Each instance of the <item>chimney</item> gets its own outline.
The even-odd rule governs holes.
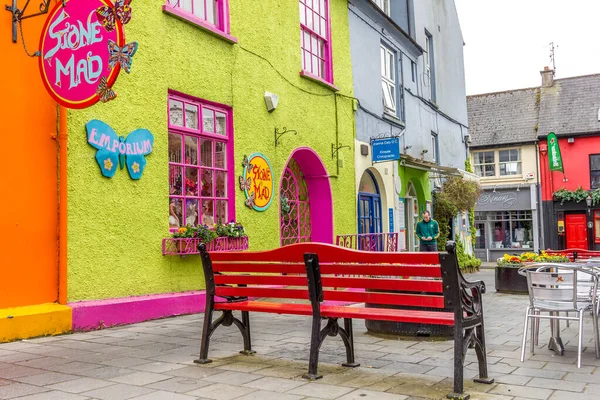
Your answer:
[[[552,87],[554,82],[554,71],[552,70],[547,66],[545,66],[543,71],[539,71],[542,77],[542,87]]]

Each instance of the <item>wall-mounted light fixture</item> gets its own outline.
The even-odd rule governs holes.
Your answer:
[[[592,205],[592,201],[593,201],[591,194],[589,194],[586,198],[586,203],[588,210],[587,210],[589,215],[591,213],[590,209]]]

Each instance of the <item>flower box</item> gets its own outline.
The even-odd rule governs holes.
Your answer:
[[[201,240],[197,238],[164,238],[162,242],[162,249],[163,255],[177,255],[181,256],[188,255],[199,254],[198,246],[201,242]],[[248,249],[249,241],[247,236],[245,237],[218,237],[207,244],[207,251],[242,251]]]

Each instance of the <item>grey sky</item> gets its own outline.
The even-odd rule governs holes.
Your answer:
[[[596,73],[600,73],[600,0],[455,0],[458,11],[465,44],[465,61],[467,94],[476,94],[528,87],[539,86],[542,81],[539,72],[546,65],[550,66],[550,41],[559,46],[555,49],[556,59],[556,78],[561,78]]]

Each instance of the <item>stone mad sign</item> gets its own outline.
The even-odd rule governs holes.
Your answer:
[[[246,198],[245,205],[257,211],[265,211],[270,205],[272,201],[274,188],[274,183],[271,166],[267,158],[262,153],[255,153],[247,157],[245,155],[242,164],[244,168],[243,175],[239,177],[240,190],[244,191]]]
[[[63,3],[59,1],[49,14],[43,29],[40,41],[41,57],[39,57],[39,66],[43,82],[50,95],[61,105],[70,108],[86,108],[100,101],[105,102],[114,99],[116,95],[111,88],[117,78],[122,66],[128,73],[131,63],[131,58],[137,49],[137,43],[125,44],[123,25],[131,19],[130,1],[117,1],[116,6],[107,0],[70,0]]]

